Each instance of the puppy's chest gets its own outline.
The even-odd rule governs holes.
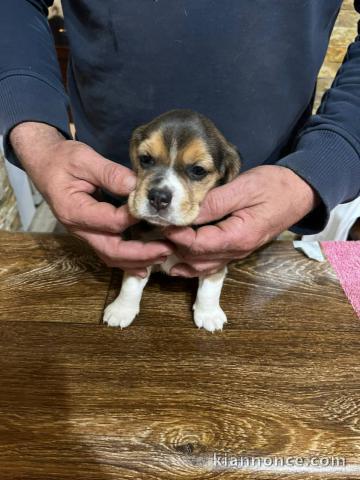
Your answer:
[[[130,228],[130,233],[131,239],[136,240],[140,240],[146,242],[154,241],[159,240],[164,240],[164,236],[160,228],[150,224],[144,221],[142,221]],[[152,267],[152,271],[161,271],[168,274],[173,266],[181,261],[174,253],[167,258],[165,262],[159,265],[155,265]]]

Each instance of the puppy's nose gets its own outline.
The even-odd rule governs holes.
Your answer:
[[[172,194],[171,191],[166,188],[153,188],[149,191],[148,195],[148,199],[150,204],[158,211],[167,208],[170,203],[172,198]]]

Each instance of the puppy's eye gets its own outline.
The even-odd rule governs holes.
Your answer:
[[[187,170],[188,175],[191,179],[196,180],[200,180],[204,178],[206,176],[208,172],[202,167],[198,165],[191,165]]]
[[[153,165],[154,165],[155,161],[150,155],[142,155],[139,157],[140,165],[145,169]]]

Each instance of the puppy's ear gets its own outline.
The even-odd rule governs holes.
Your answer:
[[[136,142],[138,145],[144,138],[144,133],[146,126],[147,125],[142,125],[138,127],[133,131],[131,139],[131,142]]]
[[[145,125],[144,125],[135,129],[132,134],[130,142],[130,157],[134,170],[137,171],[138,167],[138,165],[137,150],[140,144],[144,139],[144,135]]]
[[[235,146],[231,144],[227,143],[224,147],[223,154],[223,158],[221,167],[222,173],[221,180],[221,184],[227,183],[231,181],[239,175],[241,166],[241,162],[240,155]]]

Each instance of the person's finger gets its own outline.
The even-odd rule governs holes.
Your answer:
[[[183,249],[177,248],[176,255],[178,256],[182,263],[186,263],[191,264],[196,261],[197,262],[205,262],[209,261],[210,262],[214,261],[225,262],[234,259],[234,252],[232,251],[217,253],[206,253],[202,255],[197,255],[195,256],[188,253]],[[238,253],[241,255],[241,252]]]
[[[143,261],[127,261],[123,259],[116,259],[107,257],[99,255],[108,266],[113,268],[117,268],[128,271],[129,270],[137,270],[137,269],[141,270],[153,265],[158,265],[165,262],[167,257],[160,257]]]
[[[125,263],[123,267],[119,267],[121,268],[129,274],[132,275],[138,276],[142,278],[144,278],[148,275],[148,271],[147,267],[155,265],[159,265],[165,262],[167,258],[168,257],[161,257],[161,258],[153,263],[144,266],[144,265],[140,268],[136,267],[134,263],[130,264],[129,266]]]
[[[127,259],[125,261],[135,261],[144,262],[155,263],[162,260],[163,258],[168,256],[172,253],[172,249],[169,244],[163,241],[156,241],[146,242],[136,241],[131,240],[129,241],[122,241],[119,245],[118,249],[114,253],[115,259],[117,254],[119,259],[119,257]]]
[[[128,168],[111,161],[105,158],[92,149],[84,146],[83,149],[77,158],[76,173],[77,178],[85,180],[96,186],[104,188],[115,194],[127,196],[136,186],[136,174]]]
[[[180,263],[175,265],[170,271],[170,276],[201,276],[206,275],[217,272],[222,269],[223,269],[227,262],[219,261],[204,261],[202,262],[194,262],[190,264],[186,263]]]
[[[165,236],[172,242],[182,248],[188,249],[189,254],[202,256],[211,253],[222,253],[237,250],[241,244],[241,235],[245,235],[246,231],[249,226],[244,226],[242,218],[232,216],[214,225],[209,225],[201,227],[196,230],[189,227],[171,227],[164,230]]]
[[[222,265],[222,267],[206,270],[200,272],[196,269],[187,264],[178,264],[178,266],[171,271],[170,275],[173,276],[179,276],[189,278],[194,278],[211,275],[216,273],[224,267]]]
[[[69,205],[64,204],[62,209],[56,213],[61,223],[67,226],[73,226],[82,229],[86,229],[112,233],[120,233],[132,225],[136,224],[139,220],[135,219],[130,213],[127,204],[119,208],[105,202],[99,202],[85,192],[76,192],[68,201]]]
[[[207,195],[201,206],[199,214],[194,223],[194,224],[199,225],[222,219],[223,218],[236,210],[252,206],[258,202],[258,197],[254,188],[254,181],[253,177],[258,175],[252,171],[251,175],[248,173],[244,173],[231,182],[222,186],[212,189]]]
[[[124,271],[128,274],[133,276],[137,276],[141,278],[146,278],[148,274],[147,269],[124,269]]]
[[[138,270],[145,269],[154,264],[154,261],[151,259],[146,261],[136,262],[138,261],[129,262],[125,261],[122,259],[116,259],[98,254],[99,256],[108,267],[113,268],[118,268],[122,270],[131,270],[136,269],[134,270],[140,269]]]
[[[169,242],[163,241],[157,241],[145,242],[133,240],[125,241],[118,235],[108,234],[108,235],[96,232],[86,231],[81,231],[77,230],[75,233],[86,241],[97,251],[107,258],[115,262],[126,261],[124,262],[154,263],[164,257],[166,257],[172,253],[174,249]]]

